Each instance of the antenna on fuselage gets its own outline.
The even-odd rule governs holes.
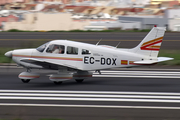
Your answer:
[[[96,42],[96,46],[100,43],[102,39],[101,38],[98,42],[97,44]]]
[[[121,42],[120,42],[116,45],[116,49],[118,47]]]

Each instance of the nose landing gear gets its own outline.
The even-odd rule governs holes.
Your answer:
[[[92,77],[92,73],[87,71],[77,71],[77,73],[74,73],[73,76],[77,83],[81,83],[85,80],[84,79]]]
[[[24,83],[29,83],[30,81],[30,79],[22,79],[20,80]]]
[[[40,76],[40,75],[36,73],[32,73],[27,71],[28,72],[24,72],[20,73],[18,77],[20,78],[23,83],[29,83],[30,81],[31,80],[37,78],[41,77]]]

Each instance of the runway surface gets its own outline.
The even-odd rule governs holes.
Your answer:
[[[0,33],[0,47],[10,47],[14,48],[23,47],[21,48],[28,47],[37,47],[42,44],[48,41],[57,39],[61,39],[78,41],[88,43],[95,44],[100,40],[101,40],[100,45],[110,45],[115,46],[120,42],[119,48],[130,48],[134,47],[139,44],[142,39],[146,36],[147,32],[115,32],[109,33],[104,32],[100,32],[82,33],[84,32],[76,33],[62,33],[64,32],[56,33],[26,33],[22,32],[18,33],[14,32],[15,33]],[[180,34],[178,33],[170,33],[166,32],[164,38],[163,43],[161,47],[161,49],[180,50],[180,46],[179,48],[180,42]]]
[[[56,85],[48,79],[47,75],[55,71],[49,71],[35,70],[41,73],[41,78],[30,81],[28,84],[21,83],[17,75],[25,70],[21,68],[13,68],[4,66],[6,67],[0,67],[0,119],[11,120],[17,119],[26,120],[39,120],[43,118],[56,118],[64,120],[180,120],[180,72],[179,68],[175,69],[151,68],[118,69],[102,71],[101,75],[94,73],[94,77],[86,80],[82,83],[77,83],[73,80],[63,82],[61,85]],[[146,32],[140,33],[128,33],[125,32],[121,33],[0,33],[0,47],[11,47],[15,48],[20,47],[36,47],[45,42],[55,39],[66,39],[95,44],[101,39],[100,44],[104,44],[116,46],[120,42],[119,48],[130,48],[134,47],[144,38],[147,33]],[[164,39],[161,49],[179,50],[180,40],[180,33],[166,33]]]
[[[19,118],[24,120],[28,120],[44,118],[57,118],[65,120],[111,120],[109,119],[118,120],[122,119],[125,120],[170,120],[176,120],[180,119],[180,79],[180,69],[158,69],[152,68],[148,69],[144,68],[137,68],[137,70],[131,69],[110,70],[102,71],[102,74],[94,73],[94,77],[86,80],[82,83],[77,83],[73,80],[67,81],[60,85],[56,85],[50,81],[46,75],[54,71],[43,71],[35,70],[41,73],[40,79],[36,79],[31,81],[27,84],[22,83],[17,77],[18,75],[24,69],[14,69],[1,68],[0,71],[1,78],[0,79],[0,117],[8,119],[13,118]]]

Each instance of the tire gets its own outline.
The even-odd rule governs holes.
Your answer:
[[[82,83],[84,80],[85,79],[75,79],[77,83]]]
[[[30,79],[22,79],[20,80],[24,83],[29,83],[30,81]]]
[[[58,85],[62,84],[62,81],[54,81],[54,84]]]

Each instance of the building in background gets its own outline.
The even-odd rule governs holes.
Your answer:
[[[122,24],[122,28],[123,30],[128,29],[141,29],[139,30],[146,29],[150,29],[155,25],[159,26],[160,27],[168,27],[168,19],[166,18],[154,16],[120,16],[119,19]]]
[[[151,0],[150,4],[155,4],[153,5],[162,4],[164,2],[177,2],[175,1],[180,2],[180,0]]]
[[[18,22],[18,20],[19,18],[12,15],[10,15],[6,17],[0,17],[0,30],[4,30],[4,28],[7,22],[9,23],[12,22]]]
[[[17,3],[27,3],[31,1],[32,0],[0,0],[0,5],[5,5],[6,4],[19,2]]]
[[[26,14],[24,20],[23,20],[20,22],[9,22],[4,26],[4,30],[16,29],[20,30],[37,31],[53,31],[53,30],[57,31],[61,31],[66,30],[64,31],[75,30],[83,30],[84,28],[84,26],[86,26],[90,24],[90,21],[85,20],[87,21],[82,20],[78,21],[74,21],[71,17],[71,14],[69,13],[59,13],[55,14],[47,13],[33,13],[29,14]]]
[[[5,30],[14,29],[35,31],[36,30],[42,31],[59,30],[73,30],[77,29],[82,30],[93,30],[116,29],[120,29],[124,30],[131,29],[151,29],[154,25],[161,26],[166,26],[170,30],[175,31],[180,30],[180,23],[179,21],[180,17],[180,13],[179,6],[180,8],[179,0],[0,0],[0,4],[3,10],[0,11],[0,17],[7,17],[10,15],[18,18],[18,22],[6,22],[6,24],[3,22]]]
[[[180,31],[180,9],[169,9],[165,11],[165,13],[164,17],[168,19],[169,21],[168,22],[169,28],[167,28],[171,31]]]

